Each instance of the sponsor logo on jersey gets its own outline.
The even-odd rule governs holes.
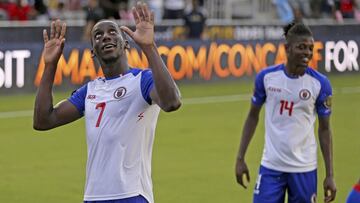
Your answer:
[[[276,92],[280,93],[281,92],[281,88],[273,87],[270,86],[266,89],[271,92]]]
[[[87,99],[90,99],[91,100],[96,98],[96,95],[89,95],[88,94]]]
[[[311,96],[311,95],[310,91],[306,89],[302,89],[299,93],[299,95],[300,99],[304,100],[308,100]]]
[[[314,193],[311,197],[311,203],[316,203],[317,202],[316,199],[317,195]]]
[[[124,87],[120,87],[116,89],[114,93],[114,98],[119,99],[123,97],[124,97],[124,96],[126,93],[126,88]]]
[[[330,109],[332,105],[332,96],[331,95],[329,96],[325,99],[324,104],[326,108]]]

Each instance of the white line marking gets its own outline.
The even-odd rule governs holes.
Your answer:
[[[187,105],[200,104],[221,103],[233,102],[242,101],[248,101],[250,102],[252,94],[237,94],[235,95],[211,96],[207,97],[202,97],[186,98],[182,99],[183,104]],[[29,117],[33,115],[33,110],[24,110],[22,111],[16,111],[0,112],[0,119],[15,118],[25,117]],[[346,87],[338,89],[338,88],[334,89],[333,92],[335,94],[356,94],[360,93],[360,86],[356,87]]]
[[[188,104],[200,104],[219,103],[229,102],[242,101],[250,101],[252,95],[250,94],[238,94],[236,95],[230,95],[218,96],[204,97],[190,98],[186,98],[182,99],[182,102],[187,105]]]
[[[0,112],[0,119],[7,118],[14,118],[25,117],[32,116],[33,114],[33,110],[25,110],[23,111],[14,111],[4,112]]]

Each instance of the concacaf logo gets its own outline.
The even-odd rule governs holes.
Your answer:
[[[316,199],[317,195],[315,194],[313,194],[311,198],[311,203],[316,203]]]

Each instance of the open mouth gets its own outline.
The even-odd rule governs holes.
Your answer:
[[[300,62],[301,65],[304,66],[308,66],[308,64],[310,61],[311,60],[307,57],[306,57],[302,58],[302,60]]]
[[[113,51],[116,47],[116,45],[114,44],[107,44],[103,46],[102,49],[104,51]]]

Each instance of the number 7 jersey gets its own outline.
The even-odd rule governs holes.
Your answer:
[[[75,105],[79,112],[85,116],[87,143],[87,158],[86,179],[84,200],[89,201],[121,199],[141,195],[147,199],[149,203],[153,202],[152,184],[151,177],[151,159],[155,128],[160,109],[156,104],[152,104],[150,93],[154,85],[151,70],[130,69],[130,71],[124,75],[109,79],[99,78],[91,81],[76,91],[68,100]]]
[[[264,166],[271,169],[284,172],[306,172],[311,171],[317,168],[317,146],[314,131],[314,126],[316,119],[316,113],[319,117],[331,115],[331,99],[332,91],[330,83],[326,77],[318,72],[308,67],[303,76],[297,77],[291,77],[286,74],[285,69],[285,65],[281,64],[267,68],[261,71],[256,77],[254,94],[251,101],[255,105],[260,106],[265,102],[265,145],[261,163]]]

